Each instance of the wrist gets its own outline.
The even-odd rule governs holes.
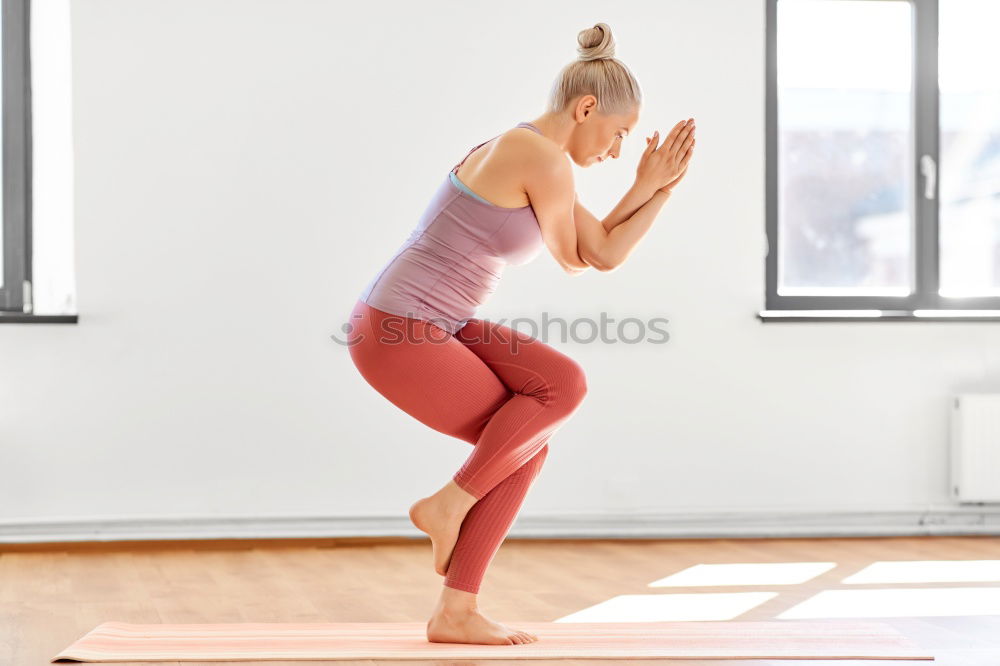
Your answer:
[[[658,190],[652,185],[647,185],[636,180],[631,189],[637,196],[642,198],[642,200],[647,201],[651,199],[655,195]]]

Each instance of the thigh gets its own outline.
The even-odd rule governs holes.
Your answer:
[[[538,339],[527,334],[497,323],[479,319],[471,319],[456,333],[455,338],[494,372],[510,391],[546,400],[558,397],[571,401],[580,398],[586,391],[586,378],[582,366],[572,358]]]
[[[398,407],[434,430],[474,444],[491,416],[512,396],[504,383],[477,355],[446,331],[427,321],[385,313],[359,301],[352,312],[348,346],[353,361],[364,378],[373,388]]]

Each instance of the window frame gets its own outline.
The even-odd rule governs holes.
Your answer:
[[[0,311],[31,312],[32,307],[30,286],[32,277],[31,208],[32,171],[31,152],[31,100],[29,38],[30,0],[2,0],[2,72],[3,228],[4,277],[0,292]]]
[[[784,0],[765,0],[766,8],[765,174],[766,188],[766,287],[765,310],[757,315],[762,319],[841,319],[854,316],[858,319],[925,319],[934,314],[950,320],[965,312],[971,319],[984,319],[983,315],[994,315],[1000,319],[1000,296],[957,298],[939,295],[939,193],[940,189],[938,55],[938,0],[867,0],[905,2],[911,5],[913,44],[913,73],[911,171],[913,182],[912,270],[914,277],[914,292],[906,296],[865,296],[781,295],[777,294],[778,242],[778,167],[777,42],[777,3]],[[920,171],[921,156],[930,156],[936,166],[933,199],[924,198],[925,180]]]

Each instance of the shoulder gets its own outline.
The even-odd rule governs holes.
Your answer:
[[[544,178],[568,178],[572,181],[572,172],[571,163],[567,155],[553,141],[527,128],[512,128],[502,136],[509,158],[527,175]]]

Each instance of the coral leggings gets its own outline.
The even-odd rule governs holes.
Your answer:
[[[549,437],[575,412],[587,392],[585,375],[579,363],[538,339],[505,326],[479,319],[471,319],[454,335],[427,320],[405,317],[381,311],[358,299],[351,314],[348,344],[351,358],[366,381],[392,403],[431,428],[474,445],[474,449],[452,478],[456,484],[479,500],[464,517],[443,585],[477,594],[485,572],[510,529],[528,491],[546,459]]]

